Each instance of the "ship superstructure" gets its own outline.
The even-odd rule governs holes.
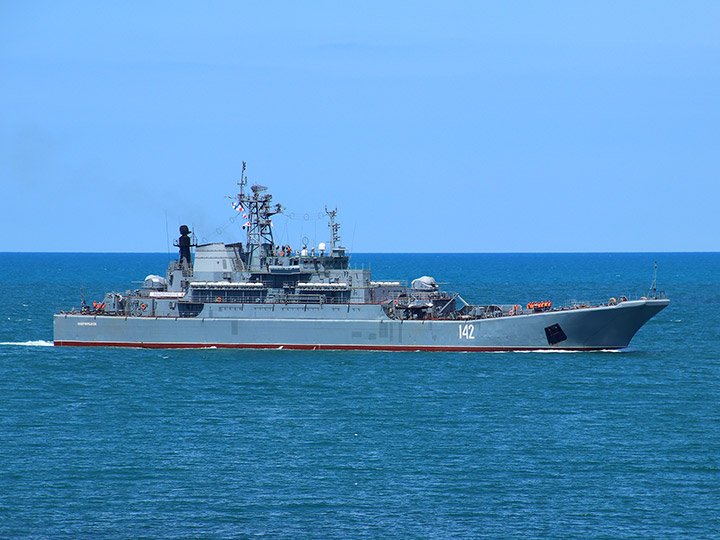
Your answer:
[[[421,276],[408,285],[399,281],[372,281],[370,268],[351,268],[347,249],[341,245],[336,209],[325,209],[329,222],[330,244],[292,246],[275,244],[271,217],[283,211],[263,185],[252,185],[248,191],[244,168],[234,206],[245,217],[246,243],[195,243],[188,226],[180,226],[179,259],[170,263],[165,276],[148,275],[139,290],[106,293],[103,302],[54,315],[55,345],[159,347],[235,347],[258,348],[481,351],[488,350],[574,349],[582,350],[625,348],[642,325],[670,302],[659,293],[636,300],[611,299],[607,304],[557,307],[546,301],[511,305],[469,305],[459,294],[443,291],[432,277]]]

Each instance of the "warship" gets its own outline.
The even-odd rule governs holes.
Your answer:
[[[433,277],[421,276],[411,282],[372,280],[370,268],[350,266],[348,250],[341,245],[336,210],[325,209],[328,220],[330,242],[308,247],[306,238],[302,246],[275,245],[271,218],[284,210],[261,185],[253,185],[248,189],[244,162],[238,193],[233,199],[233,207],[244,215],[246,243],[198,243],[187,225],[180,226],[179,259],[170,261],[165,277],[149,274],[138,289],[105,294],[103,299],[88,306],[83,296],[81,308],[54,314],[54,343],[58,346],[98,346],[160,348],[239,348],[416,351],[607,350],[626,348],[637,331],[670,302],[653,284],[648,296],[630,300],[624,295],[604,303],[589,303],[558,306],[547,300],[527,303],[470,305],[457,293],[442,290]]]

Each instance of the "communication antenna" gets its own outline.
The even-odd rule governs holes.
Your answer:
[[[168,221],[167,210],[165,210],[166,231],[166,242],[167,248],[168,260],[169,262],[171,258],[170,249],[170,245],[169,234]]]
[[[90,312],[90,309],[86,302],[85,297],[84,286],[84,282],[81,282],[81,286],[80,290],[81,294],[81,313],[86,314]]]
[[[239,182],[238,180],[238,184],[240,187],[240,194],[242,195],[244,192],[244,187],[247,183],[247,179],[245,177],[246,165],[246,161],[243,161],[242,163],[241,178]]]
[[[649,294],[647,295],[651,298],[656,298],[657,294],[657,290],[656,286],[657,280],[657,262],[655,262],[654,265],[654,275],[652,283],[650,287]]]

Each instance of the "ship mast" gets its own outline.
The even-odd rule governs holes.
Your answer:
[[[329,218],[330,219],[329,226],[331,234],[331,249],[333,250],[337,247],[339,247],[340,237],[339,232],[340,224],[335,222],[335,217],[337,214],[337,207],[333,210],[328,210],[327,206],[325,206],[325,211]]]
[[[272,205],[272,195],[266,193],[267,187],[260,185],[252,185],[250,189],[253,194],[245,193],[245,187],[248,181],[245,176],[246,162],[243,161],[243,165],[241,179],[238,183],[240,190],[237,199],[245,213],[248,220],[243,227],[246,231],[247,236],[246,243],[246,249],[248,256],[247,262],[251,271],[260,271],[266,267],[266,259],[271,256],[274,249],[274,243],[271,216],[282,211],[282,206],[278,204]]]

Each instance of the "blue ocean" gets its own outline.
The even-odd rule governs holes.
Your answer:
[[[347,352],[267,350],[161,350],[52,347],[52,314],[79,305],[81,285],[89,302],[101,299],[105,291],[133,289],[148,273],[164,274],[168,254],[2,254],[0,265],[0,538],[23,539],[227,538],[322,539],[576,538],[581,539],[720,538],[720,253],[595,254],[354,254],[352,263],[372,267],[374,279],[407,279],[429,275],[470,302],[521,303],[548,298],[554,304],[648,294],[656,262],[658,290],[664,290],[672,303],[640,330],[626,351],[582,353],[509,353]]]

